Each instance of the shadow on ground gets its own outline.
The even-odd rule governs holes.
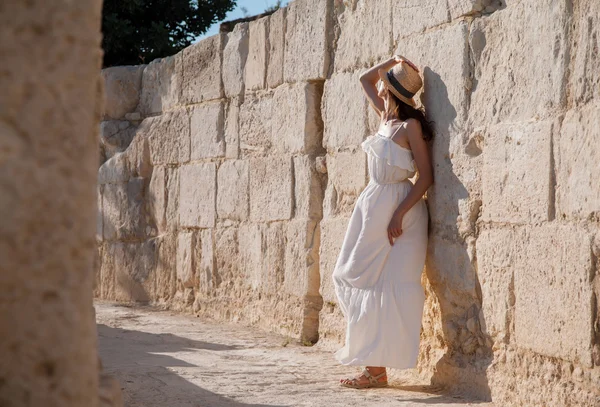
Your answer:
[[[284,407],[273,405],[241,403],[198,386],[182,378],[173,368],[197,367],[167,354],[206,351],[227,351],[240,349],[240,347],[212,343],[185,338],[170,334],[157,334],[111,327],[99,323],[98,330],[100,355],[105,365],[105,371],[116,377],[121,385],[125,407],[149,407],[153,406],[184,407]],[[207,375],[218,374],[218,370],[203,372]],[[143,394],[143,400],[152,400],[152,405],[137,398]],[[142,376],[139,371],[143,368],[146,373]],[[189,402],[194,398],[198,402]]]
[[[453,398],[456,399],[456,404],[463,406],[465,402],[465,396],[457,394],[450,393],[442,387],[434,385],[392,385],[388,387],[406,392],[412,392],[420,394],[429,394],[436,397],[430,397],[425,400],[422,398],[412,398],[402,397],[401,402],[407,402],[418,403],[427,405],[442,404],[446,405],[453,404],[448,400]],[[482,404],[489,406],[489,402],[481,400],[477,400],[469,399],[469,405]]]

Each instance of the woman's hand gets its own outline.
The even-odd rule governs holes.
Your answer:
[[[395,212],[391,219],[387,229],[388,239],[391,245],[395,244],[393,239],[399,237],[402,233],[402,225],[403,215],[399,214]]]
[[[419,70],[417,66],[410,61],[404,57],[400,55],[394,55],[394,61],[397,63],[406,63],[418,72],[419,72]]]

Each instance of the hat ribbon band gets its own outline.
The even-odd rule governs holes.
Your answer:
[[[401,94],[407,98],[411,99],[416,94],[409,91],[400,84],[392,74],[392,73],[388,71],[387,76],[389,81],[396,90]]]

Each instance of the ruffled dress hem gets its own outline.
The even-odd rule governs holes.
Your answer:
[[[412,368],[416,367],[419,349],[419,343],[405,333],[420,331],[422,314],[425,297],[424,291],[420,282],[406,282],[390,287],[383,287],[379,286],[364,288],[338,285],[334,288],[340,304],[347,304],[342,310],[349,326],[360,326],[369,332],[346,332],[346,335],[360,335],[352,340],[358,352],[350,353],[348,342],[334,354],[335,359],[343,365],[354,365],[381,366],[399,369]],[[386,325],[383,329],[378,331],[370,330],[371,326],[358,322],[376,317],[380,318],[380,322],[374,321],[376,326]],[[399,325],[395,327],[388,325],[384,321],[396,321]],[[397,352],[397,347],[404,347],[403,352]]]
[[[337,353],[334,354],[335,359],[341,364],[345,366],[367,366],[384,367],[394,369],[412,369],[417,367],[417,360],[415,363],[409,364],[392,365],[388,362],[383,363],[379,360],[371,359],[353,359],[347,362],[344,357],[340,355],[345,351],[345,347],[335,352]]]

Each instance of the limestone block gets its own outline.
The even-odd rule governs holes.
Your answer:
[[[181,227],[214,227],[215,221],[216,167],[214,163],[207,163],[203,164],[190,164],[179,167],[180,192],[179,203],[179,219]]]
[[[367,108],[367,133],[370,135],[375,133],[379,131],[381,123],[381,118],[378,113],[372,106],[368,105]]]
[[[328,156],[327,161],[329,178],[339,193],[344,193],[357,195],[363,190],[366,185],[365,179],[366,169],[366,154],[361,151],[354,153],[339,153]]]
[[[176,268],[177,278],[180,281],[184,288],[195,288],[198,284],[198,278],[196,274],[195,255],[197,251],[196,247],[197,243],[193,232],[180,232],[178,235]]]
[[[120,119],[124,117],[126,113],[133,112],[137,107],[140,97],[140,92],[142,79],[142,75],[145,65],[139,65],[137,66],[120,66],[107,68],[102,70],[102,77],[104,81],[104,89],[105,93],[103,118]]]
[[[166,168],[166,187],[165,196],[166,202],[164,206],[165,215],[164,216],[166,230],[173,232],[179,228],[179,202],[180,194],[179,168]]]
[[[215,287],[218,288],[222,285],[226,287],[232,286],[240,276],[238,258],[239,251],[238,248],[238,239],[237,228],[231,227],[213,229],[214,237],[215,268],[214,281]]]
[[[324,79],[328,72],[330,60],[329,53],[329,46],[332,42],[333,29],[331,16],[333,6],[331,0],[306,0],[292,2],[287,6],[284,60],[284,81],[289,82],[307,80]]]
[[[200,249],[201,255],[196,270],[199,288],[204,294],[210,293],[215,287],[216,283],[214,275],[215,273],[214,247],[213,236],[213,229],[204,229],[196,233],[196,236],[200,238]]]
[[[156,119],[149,131],[148,139],[149,143],[151,161],[153,165],[175,164],[188,162],[190,158],[190,120],[189,113],[185,108],[181,108],[165,113]]]
[[[347,327],[347,323],[343,314],[337,303],[329,301],[325,301],[319,314],[319,340],[323,346],[326,346],[333,351],[338,349],[344,344],[345,336],[345,331]]]
[[[592,100],[600,101],[600,66],[599,43],[598,37],[600,37],[600,9],[596,1],[592,0],[578,1],[577,13],[572,17],[575,23],[574,38],[575,36],[574,61],[571,67],[570,84],[571,92],[575,105],[582,105]]]
[[[495,0],[448,0],[448,13],[451,19],[455,19],[467,15],[471,15],[479,13],[491,13],[501,8],[503,2]]]
[[[139,104],[137,109],[143,116],[164,112],[172,108],[179,103],[181,80],[180,73],[177,72],[176,65],[180,63],[181,57],[181,53],[173,56],[157,59],[151,62],[145,67],[142,77],[142,86]]]
[[[282,7],[269,16],[269,21],[268,50],[267,75],[266,79],[268,88],[274,88],[283,83],[283,78],[285,42],[286,20],[287,7]]]
[[[360,0],[353,5],[343,6],[339,2],[335,8],[340,32],[335,55],[334,71],[338,72],[367,64],[371,65],[383,58],[389,58],[392,46],[392,18],[392,0],[380,0],[375,2],[366,0]],[[394,2],[394,9],[398,6]]]
[[[493,126],[486,136],[483,156],[484,160],[482,179],[483,197],[482,218],[487,221],[515,223],[533,223],[549,219],[550,203],[551,143],[554,122],[546,121],[542,122],[521,123]]]
[[[313,83],[300,82],[295,84],[285,84],[274,90],[272,105],[272,145],[277,152],[316,152],[321,148],[323,131],[320,106],[323,87],[319,84]]]
[[[178,170],[175,168],[168,168],[162,167],[155,167],[150,182],[147,199],[150,213],[159,233],[171,232],[177,229],[179,222],[179,213],[178,209],[179,193],[179,183]]]
[[[125,151],[130,144],[136,132],[136,126],[128,121],[107,120],[100,123],[100,144],[102,153],[106,159],[110,158],[116,153]]]
[[[475,68],[469,116],[474,125],[489,125],[497,122],[520,121],[546,114],[565,107],[567,86],[564,86],[569,55],[569,45],[567,41],[568,14],[566,2],[556,2],[552,0],[545,0],[537,2],[519,2],[493,14],[488,17],[474,20],[471,29],[469,41]],[[535,82],[531,78],[531,72],[535,72]]]
[[[126,187],[122,184],[115,184],[113,185],[103,186],[103,207],[102,213],[103,235],[103,240],[113,240],[117,239],[117,233],[120,223],[121,214],[120,209],[120,205],[126,195]]]
[[[249,44],[249,30],[248,23],[239,23],[234,26],[233,31],[227,34],[227,42],[223,50],[222,77],[224,94],[226,98],[238,97],[244,93],[244,72],[246,60],[248,56]]]
[[[218,190],[217,193],[217,213],[219,218],[237,220],[241,221],[246,219],[248,215],[249,196],[248,185],[248,162],[245,160],[227,160],[221,164],[218,170],[217,179]]]
[[[600,171],[600,148],[597,143],[600,138],[600,105],[590,105],[580,110],[568,112],[563,122],[558,139],[554,141],[556,169],[557,212],[562,217],[587,218],[600,215],[600,184],[596,176]]]
[[[239,103],[240,103],[239,98],[233,98],[228,101],[226,107],[224,131],[225,145],[226,146],[225,157],[229,159],[235,159],[239,158],[240,143],[239,136],[239,127],[238,125],[240,108]]]
[[[115,288],[115,299],[122,301],[148,302],[153,297],[155,288],[155,275],[154,270],[156,263],[156,247],[153,240],[148,240],[142,243],[130,243],[118,242],[114,244]]]
[[[302,298],[304,296],[319,296],[320,283],[319,264],[320,229],[318,221],[302,219],[298,219],[287,222],[285,253],[285,276],[283,280],[283,288],[288,294],[295,295]]]
[[[147,215],[145,201],[145,179],[137,177],[131,179],[126,185],[126,201],[121,201],[119,208],[121,213],[119,229],[117,231],[117,235],[120,240],[124,240],[134,238],[144,238],[153,232],[147,229]]]
[[[591,249],[591,236],[575,225],[555,225],[551,224],[529,229],[524,252],[520,255],[522,262],[515,274],[515,344],[546,356],[562,358],[592,368],[591,360],[592,324],[592,287],[589,279],[592,268]]]
[[[320,220],[323,216],[322,208],[323,200],[323,189],[320,177],[316,169],[315,160],[309,156],[297,156],[293,158],[294,170],[294,187],[295,217],[314,220]]]
[[[222,102],[214,102],[195,106],[191,108],[190,115],[190,152],[191,160],[200,160],[206,158],[224,157],[225,153],[224,126],[224,107]]]
[[[105,120],[100,123],[100,135],[101,141],[105,143],[110,145],[119,146],[122,137],[115,137],[124,132],[132,127],[135,128],[129,120]]]
[[[250,159],[249,169],[250,209],[250,219],[253,221],[266,221],[285,220],[290,219],[293,213],[292,168],[292,162],[291,157],[281,156],[276,157],[254,158]]]
[[[131,112],[133,113],[128,113],[125,115],[125,119],[128,121],[135,123],[141,121],[142,119],[141,114],[138,112]]]
[[[340,215],[350,215],[353,209],[357,197],[366,185],[367,173],[366,155],[363,151],[354,153],[346,152],[327,156],[328,180],[328,184],[324,196],[324,215],[328,217]]]
[[[103,254],[100,262],[100,280],[99,287],[100,289],[100,298],[114,300],[115,298],[115,243],[110,243],[103,245],[101,253]]]
[[[160,118],[149,117],[143,120],[136,129],[134,137],[131,143],[125,152],[129,166],[129,170],[133,176],[142,177],[150,177],[152,172],[152,165],[150,155],[150,150],[148,137],[153,126]]]
[[[463,130],[467,117],[468,101],[469,79],[471,75],[467,42],[469,28],[467,22],[460,22],[449,27],[429,32],[425,34],[400,40],[395,52],[404,56],[415,63],[420,69],[424,82],[423,91],[415,97],[424,104],[429,120],[434,120],[434,130],[440,134],[455,134]]]
[[[440,25],[449,22],[449,16],[447,4],[447,0],[397,0],[392,3],[391,9],[392,13],[393,36],[394,41],[412,34],[425,31],[426,29]]]
[[[238,262],[240,266],[240,273],[243,277],[246,284],[254,290],[260,290],[262,281],[262,272],[264,251],[263,238],[263,229],[267,226],[264,224],[244,223],[240,225],[238,233],[239,245],[239,258]]]
[[[285,271],[286,247],[288,242],[286,238],[287,234],[286,222],[274,222],[266,225],[263,232],[263,241],[265,245],[264,254],[262,265],[261,286],[261,292],[265,294],[274,295],[280,292],[284,283]]]
[[[519,256],[522,250],[522,246],[526,244],[525,233],[521,230],[496,228],[483,231],[479,236],[476,243],[477,257],[477,272],[482,295],[482,316],[480,316],[480,323],[483,333],[491,336],[495,341],[508,343],[514,328],[514,314],[515,296],[514,277],[516,266],[520,260]]]
[[[267,151],[271,146],[272,120],[272,94],[268,93],[260,94],[255,94],[251,93],[246,95],[239,111],[239,137],[240,149],[243,151]]]
[[[126,153],[117,153],[100,167],[98,171],[98,184],[120,183],[127,182],[130,177],[129,167]]]
[[[158,236],[154,239],[156,246],[156,264],[155,279],[156,283],[155,298],[159,301],[167,301],[175,296],[177,284],[177,274],[176,270],[177,260],[177,250],[178,236],[175,234],[163,234]]]
[[[475,270],[472,264],[472,253],[466,244],[453,241],[437,234],[431,234],[428,243],[426,264],[427,276],[437,295],[440,303],[445,312],[451,315],[462,314],[477,301],[477,278]]]
[[[465,234],[475,235],[474,229],[476,221],[480,218],[480,213],[482,197],[482,179],[483,156],[481,148],[477,156],[465,154],[463,140],[466,133],[449,135],[443,134],[437,134],[434,139],[431,153],[434,173],[434,183],[427,192],[428,206],[431,222],[440,226],[456,228],[460,235],[464,238]],[[478,138],[483,145],[483,133],[480,132]]]
[[[184,49],[181,53],[181,71],[177,73],[181,76],[181,104],[189,104],[200,103],[206,101],[223,97],[223,89],[221,81],[221,70],[222,50],[225,39],[225,33],[220,33],[204,39]]]
[[[249,23],[249,47],[247,60],[245,66],[244,79],[245,89],[250,90],[265,89],[267,61],[267,39],[269,35],[269,17],[263,17],[257,20],[254,20]]]
[[[149,186],[147,199],[150,213],[159,233],[164,233],[167,229],[166,215],[167,209],[167,173],[168,169],[162,166],[158,166],[153,169],[152,175]]]
[[[104,185],[103,194],[103,226],[104,240],[143,238],[147,236],[146,225],[147,225],[144,195],[144,178],[132,178],[129,182],[118,184],[108,184]]]
[[[328,181],[324,192],[323,209],[323,217],[326,218],[335,217],[338,210],[338,205],[337,207],[338,199],[337,192],[333,183],[329,182]]]
[[[341,73],[335,74],[325,82],[322,102],[323,122],[324,126],[323,135],[323,145],[330,151],[342,146],[359,146],[367,134],[366,117],[367,101],[359,79],[360,72],[351,73]]]
[[[349,217],[338,217],[336,218],[327,218],[320,222],[320,237],[319,260],[319,266],[321,278],[320,286],[322,295],[324,301],[331,302],[337,304],[338,301],[335,292],[332,276],[337,259],[340,253],[342,243],[348,227]]]

